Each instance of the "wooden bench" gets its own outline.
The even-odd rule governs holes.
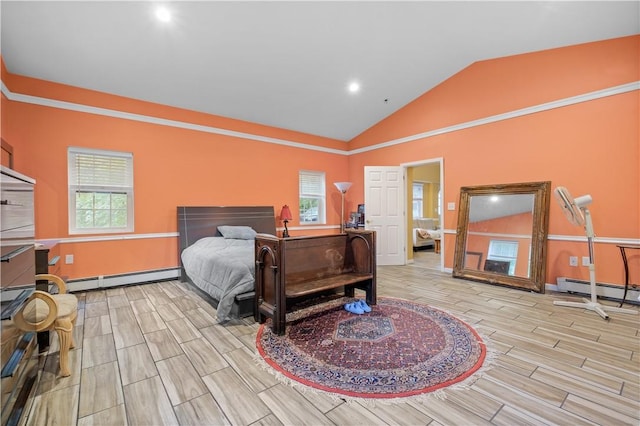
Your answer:
[[[286,314],[296,300],[307,298],[332,289],[344,288],[345,297],[354,297],[355,289],[363,289],[366,293],[366,302],[370,305],[376,304],[376,238],[375,231],[349,230],[343,234],[301,237],[281,238],[259,234],[256,238],[255,247],[256,271],[256,292],[254,313],[256,321],[263,324],[267,318],[272,318],[272,330],[277,334],[285,334]]]

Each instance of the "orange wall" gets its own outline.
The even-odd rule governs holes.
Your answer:
[[[327,223],[338,225],[340,195],[329,186],[335,181],[351,180],[354,184],[347,197],[345,211],[352,211],[364,201],[363,166],[368,165],[395,165],[438,157],[443,157],[443,203],[458,202],[460,186],[548,180],[568,187],[575,196],[590,193],[594,199],[592,211],[597,236],[615,239],[640,239],[639,96],[638,90],[346,156],[201,132],[29,104],[2,98],[2,137],[15,147],[15,169],[36,179],[37,239],[67,238],[66,147],[75,146],[132,151],[134,155],[136,234],[176,232],[175,206],[183,204],[231,205],[274,205],[277,213],[282,204],[297,205],[299,169],[324,170],[327,175]],[[8,74],[3,66],[2,81],[13,92],[227,129],[335,149],[357,149],[462,123],[624,84],[640,81],[640,36],[629,37],[478,62],[461,71],[346,144],[339,141],[99,93]],[[63,274],[76,278],[177,266],[177,243],[174,237],[115,241],[65,244],[60,255],[75,254],[75,265],[63,265]],[[558,276],[588,279],[588,269],[568,267],[568,255],[587,256],[586,243],[561,241],[563,236],[582,237],[582,230],[569,224],[553,200],[550,211],[547,283],[555,283]],[[598,243],[596,247],[598,281],[621,283],[624,277],[616,244]],[[444,210],[444,266],[452,268],[457,212]],[[293,235],[323,232],[293,230]]]
[[[15,153],[15,169],[36,179],[36,239],[47,240],[75,237],[68,234],[67,147],[72,146],[133,152],[134,158],[135,214],[135,234],[177,233],[176,205],[273,205],[278,216],[282,204],[290,204],[295,218],[288,225],[297,227],[298,173],[301,169],[325,171],[327,182],[347,180],[348,156],[315,151],[202,132],[7,100],[3,95],[2,104],[2,137],[13,145]],[[206,125],[337,149],[346,149],[346,143],[338,141],[151,104],[16,76],[5,73],[3,78],[12,93],[26,93],[124,111]],[[61,273],[72,279],[174,267],[178,265],[177,237],[88,242],[69,242],[62,245],[60,253],[63,260],[66,254],[74,254],[74,265],[63,264]],[[327,210],[328,224],[339,226],[340,194],[328,187]],[[337,232],[332,229],[318,230],[291,230],[292,235]]]
[[[460,186],[522,182],[551,181],[553,186],[567,186],[575,197],[590,192],[594,200],[591,210],[597,237],[615,239],[640,239],[640,121],[640,92],[635,90],[629,92],[416,140],[350,156],[350,179],[354,181],[352,196],[363,193],[363,166],[368,165],[399,165],[439,157],[443,158],[444,251],[446,267],[452,268]],[[362,148],[544,103],[640,81],[640,35],[474,63],[350,142],[350,149]],[[555,284],[558,276],[589,280],[587,267],[569,267],[568,256],[588,256],[586,242],[561,241],[563,237],[583,237],[583,230],[568,223],[556,202],[551,201],[546,283]],[[595,251],[598,282],[624,283],[622,261],[615,243],[596,243]],[[632,260],[632,277],[640,277],[640,256],[635,255]],[[456,211],[447,211],[447,202],[456,202]]]

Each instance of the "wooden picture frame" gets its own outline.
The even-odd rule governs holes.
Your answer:
[[[551,181],[461,187],[455,252],[454,259],[453,277],[512,287],[544,294],[546,273],[546,245],[548,229]],[[528,218],[526,232],[522,227],[513,233],[513,239],[526,240],[527,251],[522,251],[528,255],[528,263],[523,264],[526,273],[513,275],[484,270],[479,264],[475,267],[476,256],[482,259],[476,243],[479,239],[496,234],[491,231],[479,228],[499,219],[503,221],[500,229],[501,239],[509,239],[508,235],[512,233],[504,224],[509,223],[509,218],[525,214]],[[491,205],[490,198],[502,197],[506,203],[497,209]],[[528,205],[523,209],[517,205],[527,198]],[[473,261],[467,257],[473,254]],[[488,258],[486,251],[484,258]]]

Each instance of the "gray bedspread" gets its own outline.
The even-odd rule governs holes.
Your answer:
[[[254,290],[255,273],[254,250],[254,240],[227,239],[220,237],[207,237],[199,240],[194,244],[183,250],[181,257],[186,273],[193,282],[197,286],[219,302],[217,309],[217,319],[221,322],[225,322],[231,319],[229,315],[236,295]]]

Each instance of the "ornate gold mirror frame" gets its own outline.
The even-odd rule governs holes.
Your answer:
[[[546,248],[551,182],[537,182],[465,187],[461,187],[453,273],[453,277],[489,283],[544,293],[546,272]]]

